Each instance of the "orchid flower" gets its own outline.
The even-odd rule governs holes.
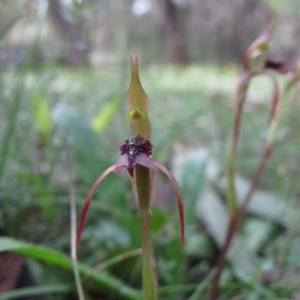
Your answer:
[[[138,58],[134,60],[130,57],[131,71],[131,82],[127,94],[127,101],[130,107],[128,113],[131,128],[132,138],[126,140],[124,144],[120,147],[121,155],[118,161],[103,172],[95,182],[89,192],[84,205],[81,217],[79,229],[77,237],[77,245],[79,245],[88,209],[94,193],[96,189],[106,176],[113,172],[119,172],[123,167],[127,169],[132,181],[133,189],[139,207],[142,226],[143,262],[143,281],[144,299],[156,299],[156,295],[151,262],[151,248],[149,222],[149,213],[151,201],[154,196],[153,178],[155,167],[161,170],[169,179],[176,193],[179,214],[181,234],[181,245],[184,246],[184,215],[182,197],[179,186],[170,171],[164,166],[152,158],[152,150],[153,146],[151,142],[151,127],[147,112],[149,104],[148,98],[139,80],[138,63]]]

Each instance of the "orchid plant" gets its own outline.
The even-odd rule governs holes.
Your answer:
[[[218,287],[221,274],[225,264],[226,256],[236,233],[246,213],[247,208],[258,185],[266,165],[273,151],[285,108],[287,99],[292,86],[299,83],[299,68],[298,64],[293,70],[286,63],[265,59],[261,60],[259,65],[255,64],[256,58],[265,54],[269,47],[270,33],[274,23],[272,23],[265,28],[258,38],[253,41],[246,52],[244,60],[244,71],[241,75],[237,85],[235,96],[235,111],[231,149],[229,153],[227,175],[228,181],[226,202],[230,219],[222,249],[217,263],[216,272],[212,280],[212,286],[208,298],[210,300],[216,299],[218,292]],[[243,201],[241,206],[237,207],[235,184],[236,163],[238,143],[241,126],[243,108],[247,95],[251,81],[258,76],[265,76],[271,79],[273,90],[270,112],[267,128],[267,133],[264,147],[260,161],[253,176],[250,188]],[[289,78],[281,90],[277,79],[274,75],[274,73],[269,71],[274,71],[280,74],[290,74]]]
[[[149,219],[150,205],[154,197],[154,191],[153,180],[155,167],[161,170],[169,179],[176,193],[180,223],[181,235],[181,245],[184,246],[184,214],[182,198],[179,186],[170,171],[163,165],[156,161],[152,158],[151,127],[147,113],[149,104],[148,98],[140,82],[138,67],[138,58],[134,60],[130,57],[131,71],[131,82],[127,94],[127,102],[130,107],[128,113],[132,137],[126,140],[124,144],[120,147],[121,155],[118,161],[103,172],[94,183],[87,196],[82,212],[77,238],[77,246],[79,245],[86,217],[94,192],[103,179],[112,172],[117,172],[124,168],[127,169],[131,179],[135,199],[138,204],[141,221],[141,230],[143,254],[143,295],[145,300],[152,300],[156,299],[156,286],[152,266],[152,255],[150,235],[150,221]]]

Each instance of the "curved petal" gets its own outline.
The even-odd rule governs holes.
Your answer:
[[[136,156],[136,160],[135,163],[143,166],[149,169],[150,169],[154,170],[154,166],[153,161],[149,156],[144,153],[141,153]]]
[[[120,171],[123,167],[126,167],[128,170],[129,165],[128,156],[127,154],[122,154],[117,163],[116,162],[115,167],[113,171],[114,173],[115,171],[115,173]]]
[[[184,246],[184,210],[181,192],[179,186],[171,172],[163,165],[158,162],[154,160],[152,160],[154,166],[155,166],[161,170],[169,179],[171,182],[176,194],[177,198],[178,209],[180,221],[181,235],[181,244],[183,248]]]
[[[108,174],[115,170],[115,164],[104,171],[98,178],[95,182],[90,190],[86,199],[84,205],[81,216],[80,224],[77,236],[77,240],[76,242],[77,246],[79,245],[86,217],[92,197],[95,191],[98,186]]]
[[[133,170],[134,172],[134,167],[138,164],[150,169],[154,170],[154,166],[153,165],[152,160],[149,156],[144,153],[140,153],[136,155],[135,160],[130,166],[129,159],[129,157],[126,153],[122,155],[121,156],[118,161],[115,165],[113,172],[118,172],[124,167],[126,167],[131,177],[135,176],[134,175]]]

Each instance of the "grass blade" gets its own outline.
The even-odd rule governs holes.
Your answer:
[[[28,297],[36,295],[46,294],[55,293],[61,293],[66,292],[70,290],[70,287],[64,284],[52,284],[50,285],[45,285],[34,287],[30,287],[22,288],[11,291],[5,292],[0,295],[0,300],[8,300],[17,298],[22,297]]]
[[[63,254],[57,251],[47,248],[40,246],[38,246],[8,237],[0,237],[0,252],[6,251],[10,251],[24,255],[33,258],[46,262],[50,263],[69,270],[73,270],[73,263],[71,259]],[[84,265],[79,263],[78,266],[79,273],[83,275],[89,275],[91,279],[99,283],[105,288],[110,291],[118,293],[127,299],[135,300],[139,300],[141,297],[140,291],[134,289],[126,285],[122,282],[114,277],[104,272],[91,275],[91,269]]]

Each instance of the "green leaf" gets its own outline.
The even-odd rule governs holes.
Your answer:
[[[13,299],[21,297],[31,296],[44,294],[55,293],[59,293],[66,292],[71,289],[68,285],[62,284],[52,284],[50,285],[45,285],[33,287],[19,288],[18,289],[2,293],[0,296],[0,300],[6,300]]]
[[[7,251],[11,251],[17,253],[46,262],[50,263],[69,270],[73,270],[73,264],[72,260],[63,254],[57,251],[43,247],[20,241],[12,238],[6,237],[0,237],[0,252]],[[118,293],[128,299],[140,299],[140,292],[132,288],[127,286],[119,280],[108,274],[103,272],[99,273],[90,275],[90,278],[97,282],[107,289]],[[91,269],[83,264],[78,264],[78,269],[80,274],[86,275],[91,273]]]
[[[169,220],[170,219],[168,214],[165,212],[155,207],[152,207],[151,210],[151,221],[150,223],[151,231],[155,233],[158,233],[161,229]]]
[[[300,222],[299,210],[296,209],[296,207],[292,207],[289,202],[285,202],[273,193],[265,191],[257,190],[253,195],[252,199],[249,205],[247,210],[252,214],[263,217],[276,222],[288,228],[299,228]],[[251,182],[241,176],[237,175],[235,177],[235,182],[237,197],[239,204],[240,205],[250,187]]]
[[[44,137],[48,137],[50,134],[52,130],[53,126],[53,121],[52,119],[50,110],[48,106],[45,98],[40,94],[35,94],[32,98],[32,102],[34,113],[34,122],[40,134]]]
[[[217,244],[217,246],[221,248],[224,243],[229,222],[227,211],[222,201],[217,193],[207,184],[202,195],[199,199],[196,209],[198,217],[202,220],[208,232]],[[252,251],[248,249],[243,238],[240,234],[236,234],[227,256],[227,260],[231,263],[235,274],[242,282],[249,282],[258,266],[258,259]]]
[[[245,223],[243,227],[243,235],[246,237],[245,242],[247,244],[247,248],[252,250],[254,252],[258,252],[263,246],[272,236],[276,230],[276,226],[268,220],[264,220],[252,217],[250,217],[245,220]]]
[[[107,126],[112,117],[119,106],[120,104],[119,100],[118,99],[116,100],[112,100],[107,103],[106,104],[97,115],[93,118],[92,123],[92,127],[96,132],[101,133]]]
[[[198,232],[197,232],[187,235],[184,251],[187,256],[190,257],[202,260],[203,259],[214,260],[217,255],[217,250],[215,246],[212,241],[206,234]]]

